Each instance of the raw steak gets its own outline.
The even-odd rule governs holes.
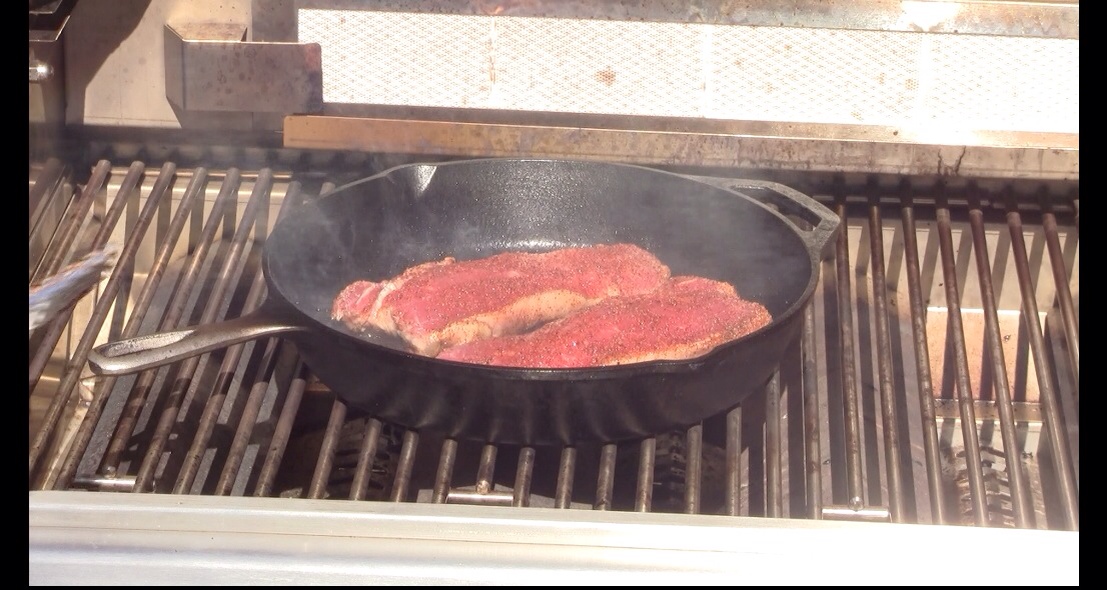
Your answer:
[[[477,341],[444,350],[438,358],[449,360],[499,366],[538,368],[576,368],[623,364],[664,359],[688,359],[704,354],[719,345],[755,331],[771,322],[770,313],[761,304],[741,299],[730,284],[699,277],[672,278],[661,288],[648,294],[614,297],[545,325],[529,333]]]
[[[334,300],[331,316],[355,330],[376,328],[402,337],[418,353],[434,357],[443,348],[486,338],[523,332],[539,324],[555,319],[613,296],[642,294],[655,290],[670,277],[669,268],[645,249],[629,244],[617,244],[563,249],[542,253],[505,253],[481,259],[460,262],[450,258],[414,266],[395,278],[381,282],[359,281],[347,286]]]

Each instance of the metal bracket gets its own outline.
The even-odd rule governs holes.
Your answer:
[[[286,114],[322,112],[322,94],[321,51],[318,43],[260,42],[246,41],[246,26],[220,23],[208,24],[189,24],[165,25],[166,98],[177,108],[190,111],[236,111],[282,113]]]
[[[890,511],[886,508],[881,507],[847,506],[825,506],[822,510],[822,518],[825,520],[846,521],[865,522],[891,522]]]

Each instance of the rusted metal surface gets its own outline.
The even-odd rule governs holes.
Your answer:
[[[933,521],[938,524],[945,523],[939,441],[935,411],[926,324],[926,313],[922,291],[918,244],[914,210],[910,198],[904,197],[901,209],[904,243],[904,259],[910,306],[911,332],[917,380],[924,453],[926,464],[930,506]]]
[[[246,27],[234,24],[197,22],[165,25],[165,86],[167,100],[181,109],[192,111],[228,111],[298,113],[320,112],[323,106],[321,51],[318,44],[252,42],[246,40]]]
[[[1049,428],[1049,445],[1052,455],[1051,459],[1056,463],[1056,476],[1059,487],[1066,528],[1076,531],[1079,521],[1078,482],[1076,478],[1072,455],[1068,447],[1067,430],[1061,415],[1062,409],[1055,390],[1051,362],[1046,356],[1041,325],[1036,321],[1029,321],[1025,323],[1029,338],[1029,344],[1038,379],[1045,422]],[[1007,217],[1022,299],[1024,317],[1037,319],[1039,315],[1030,272],[1021,216],[1017,209],[1012,208],[1007,212]]]
[[[839,349],[841,356],[842,389],[844,401],[844,422],[846,462],[847,506],[859,509],[865,505],[863,490],[862,455],[860,403],[857,390],[856,362],[854,352],[853,299],[850,276],[848,237],[845,232],[841,232],[837,240],[835,262],[837,278],[837,294],[839,325]],[[835,207],[844,224],[848,221],[844,205],[840,201]]]
[[[575,447],[565,447],[561,452],[559,463],[555,497],[555,507],[564,509],[570,506],[574,480],[577,451]]]
[[[164,309],[160,327],[164,329],[177,328],[181,323],[188,298],[195,286],[225,214],[225,208],[233,203],[239,187],[240,175],[238,169],[229,169],[223,181],[218,197],[212,207],[207,220],[195,246],[195,250],[187,265],[170,301]],[[141,412],[159,371],[149,370],[141,373],[130,392],[122,414],[116,422],[111,440],[101,462],[101,470],[110,475],[117,473],[122,455],[132,436]]]
[[[969,360],[966,352],[965,335],[962,323],[959,289],[950,226],[950,213],[947,207],[938,207],[937,220],[941,254],[943,276],[949,313],[949,336],[953,346],[956,377],[955,394],[960,410],[961,425],[966,454],[967,472],[972,504],[972,515],[976,526],[986,526],[989,521],[981,459],[979,437],[975,416],[972,392],[969,377]]]
[[[404,433],[392,491],[389,499],[394,502],[401,502],[407,500],[408,488],[414,464],[414,459],[418,444],[419,436],[417,432],[408,429]]]
[[[817,519],[821,517],[822,505],[822,455],[820,437],[820,427],[822,420],[819,409],[818,370],[817,348],[815,328],[814,304],[809,304],[805,309],[801,338],[802,354],[804,431],[805,447],[805,480],[806,484],[807,518]]]
[[[1013,506],[1016,525],[1023,529],[1032,525],[1032,511],[1029,489],[1018,443],[1009,383],[1006,376],[1006,363],[1002,349],[994,291],[991,279],[991,264],[984,232],[983,215],[979,208],[973,207],[969,212],[976,261],[985,315],[985,332],[992,369],[992,376],[1003,446],[1005,450],[1008,479],[1013,499]]]
[[[72,356],[74,360],[64,376],[45,416],[41,427],[31,444],[29,460],[29,472],[31,479],[41,485],[46,485],[45,477],[49,474],[40,472],[36,477],[38,462],[50,441],[58,433],[56,429],[66,406],[70,403],[83,370],[83,366],[94,343],[94,337],[110,311],[127,264],[123,262],[128,256],[133,257],[137,245],[152,220],[157,204],[156,199],[144,208],[137,234],[125,245],[119,261],[113,270],[89,321],[91,328],[85,330]],[[141,162],[134,162],[129,169],[124,181],[93,240],[92,249],[97,250],[105,246],[114,227],[128,204],[137,201],[136,189],[145,168]],[[64,252],[60,250],[55,263],[50,264],[51,274],[61,266]],[[68,314],[64,314],[53,322],[64,326]],[[57,343],[46,340],[39,346],[52,349]],[[170,167],[164,177],[166,184],[175,168]],[[32,391],[39,376],[32,375]]]
[[[641,441],[639,450],[640,456],[639,460],[635,498],[635,511],[642,512],[649,512],[651,508],[654,483],[654,475],[656,464],[656,438],[650,437]]]
[[[373,3],[372,10],[467,15],[703,23],[721,25],[733,24],[787,27],[812,27],[854,30],[858,29],[913,32],[922,31],[952,33],[1079,38],[1079,2],[1018,2],[1002,1],[982,3],[955,0],[936,7],[902,7],[901,3],[882,0],[867,0],[828,3],[824,0],[716,0],[693,2],[668,2],[660,0],[622,0],[618,2],[596,2],[580,0],[560,0],[556,2],[533,0],[470,0],[444,3],[439,0],[390,0]],[[323,9],[364,9],[364,4],[355,1],[300,0],[296,7]]]
[[[283,136],[285,148],[298,148],[420,154],[426,156],[537,157],[598,160],[659,165],[685,165],[817,171],[852,171],[894,174],[933,174],[970,177],[1008,177],[1063,180],[1079,178],[1078,138],[1061,134],[1042,134],[1032,137],[974,135],[975,145],[941,145],[912,140],[898,129],[869,126],[720,122],[667,124],[661,128],[649,128],[639,119],[630,120],[636,127],[620,128],[601,126],[558,126],[539,123],[513,124],[309,115],[285,117]]]
[[[871,247],[872,282],[876,339],[876,352],[878,364],[880,402],[888,494],[888,506],[892,522],[904,522],[905,504],[901,466],[899,428],[893,382],[893,364],[889,331],[883,237],[883,226],[879,205],[874,203],[869,209],[869,224]]]

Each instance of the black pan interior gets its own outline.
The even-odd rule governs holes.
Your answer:
[[[742,296],[764,303],[776,321],[795,312],[813,278],[812,257],[802,239],[783,218],[753,199],[677,175],[641,167],[598,163],[531,160],[476,160],[423,166],[408,166],[347,186],[300,208],[277,226],[265,246],[266,271],[272,292],[327,329],[351,334],[328,316],[332,298],[349,282],[360,279],[379,281],[396,275],[412,265],[449,256],[466,260],[514,250],[541,251],[570,246],[629,241],[650,251],[671,267],[673,274],[694,274],[733,283]],[[366,337],[383,346],[396,347],[395,340]]]

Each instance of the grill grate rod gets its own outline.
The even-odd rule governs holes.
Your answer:
[[[978,205],[972,205],[969,211],[969,217],[983,305],[988,354],[992,361],[992,376],[998,411],[1001,435],[1009,484],[1011,489],[1016,527],[1025,528],[1032,526],[1033,515],[1029,488],[1016,431],[1013,408],[998,323],[998,319],[983,220],[983,214]]]
[[[521,447],[517,463],[516,476],[513,488],[513,500],[512,505],[516,507],[527,507],[530,503],[530,490],[532,481],[535,456],[535,451],[533,447]]]
[[[764,411],[765,417],[764,430],[764,450],[766,501],[766,516],[773,518],[783,518],[782,442],[781,405],[781,379],[779,370],[773,373],[765,389],[765,398]]]
[[[805,478],[808,513],[808,518],[821,519],[822,505],[822,492],[820,428],[821,419],[819,410],[818,367],[816,355],[814,304],[810,303],[805,307],[801,341],[802,352],[804,429],[806,442]],[[737,471],[739,457],[730,455],[731,444],[729,436],[729,430],[731,419],[728,414],[728,472],[732,468]],[[736,504],[735,511],[727,513],[737,515]],[[735,441],[739,440],[736,433]],[[740,424],[740,415],[737,419]]]
[[[88,354],[92,347],[96,335],[110,311],[125,270],[130,265],[117,263],[103,288],[90,317],[89,324],[78,343],[44,418],[43,423],[30,448],[29,473],[33,480],[38,461],[53,436],[64,409],[70,404]],[[107,213],[106,218],[93,240],[92,249],[97,251],[106,245],[113,229],[118,222],[127,204],[137,197],[136,189],[145,167],[139,162],[134,162],[131,166],[116,197]],[[157,207],[157,202],[147,205],[140,216],[134,233],[121,254],[132,258],[145,231],[154,217]],[[57,345],[57,339],[48,339],[41,344],[51,350]],[[64,325],[71,311],[56,319],[55,323]],[[47,483],[40,478],[37,484],[42,485]]]
[[[1053,372],[1050,362],[1046,357],[1041,326],[1038,320],[1039,316],[1028,260],[1020,213],[1013,207],[1006,213],[1022,298],[1023,318],[1031,318],[1024,322],[1030,338],[1030,347],[1037,376],[1044,418],[1049,431],[1047,436],[1055,465],[1066,529],[1075,530],[1078,526],[1078,484],[1075,479],[1074,468],[1066,442],[1068,437],[1061,416],[1061,409],[1053,384]]]
[[[727,413],[726,418],[726,484],[725,501],[727,515],[738,516],[741,512],[741,470],[742,410],[741,406],[737,406]]]
[[[941,461],[936,416],[934,407],[932,378],[930,370],[929,347],[925,323],[926,314],[921,284],[921,275],[914,210],[910,197],[905,197],[901,203],[901,216],[903,229],[905,269],[909,296],[920,410],[932,521],[938,525],[946,522],[941,475]]]
[[[409,484],[414,466],[414,461],[419,439],[418,433],[408,429],[404,433],[392,491],[389,499],[394,502],[404,501],[407,496]]]
[[[285,354],[280,339],[269,339],[262,357],[262,367],[255,378],[255,383],[251,389],[237,427],[218,481],[214,493],[220,495],[230,494],[251,439],[270,382],[277,373],[277,367],[281,365],[281,358]],[[294,357],[285,361],[291,365],[297,361]],[[275,359],[274,364],[270,365],[270,359]]]
[[[1043,227],[1052,270],[1057,290],[1057,302],[1060,309],[1068,353],[1070,367],[1073,379],[1074,396],[1078,401],[1079,395],[1079,345],[1078,320],[1072,295],[1069,284],[1068,274],[1059,241],[1057,224],[1055,216],[1048,203],[1044,205],[1043,218]]]
[[[640,442],[640,456],[636,481],[635,506],[634,510],[638,512],[647,512],[651,511],[655,468],[656,464],[656,437],[648,437]]]
[[[247,343],[239,343],[227,348],[215,383],[205,405],[191,445],[186,453],[173,493],[186,493],[192,486],[229,391]],[[232,486],[250,435],[278,358],[280,338],[270,338],[265,341],[264,352],[239,425],[235,432],[235,439],[217,486],[217,495],[226,495]],[[256,310],[264,300],[266,292],[265,275],[259,266],[243,307],[243,315]],[[288,189],[278,214],[278,223],[298,203],[300,193],[298,183],[293,183]],[[254,345],[255,352],[262,347]]]
[[[130,338],[137,335],[154,299],[173,254],[175,247],[199,197],[202,193],[207,179],[206,169],[198,168],[187,186],[151,268],[121,334],[120,338]],[[76,437],[71,451],[55,485],[56,489],[65,489],[71,484],[82,458],[88,447],[104,407],[113,390],[118,378],[114,376],[106,376],[97,383],[89,409]],[[157,200],[156,191],[149,198]],[[114,469],[110,475],[114,477]]]
[[[558,474],[555,495],[555,508],[568,509],[571,503],[571,498],[574,480],[577,451],[576,447],[565,447],[562,451],[559,460]]]
[[[170,301],[163,312],[158,330],[178,329],[188,299],[212,244],[226,208],[238,189],[239,171],[229,170],[186,268],[178,279]],[[101,462],[100,471],[109,476],[116,476],[124,453],[134,432],[140,414],[146,402],[147,395],[152,388],[160,369],[151,369],[140,373],[131,389]]]
[[[334,397],[315,468],[310,484],[307,497],[311,499],[320,499],[324,497],[333,466],[335,450],[338,444],[347,412],[347,407],[345,403],[336,397]]]
[[[492,444],[485,444],[482,448],[477,472],[475,489],[478,494],[488,494],[494,490],[494,473],[498,448]]]
[[[267,497],[271,495],[273,486],[286,450],[308,379],[308,370],[299,358],[295,359],[296,367],[293,373],[294,377],[290,385],[259,474],[254,496],[259,497]]]
[[[254,221],[259,210],[268,203],[272,182],[272,172],[264,168],[259,174],[241,220],[237,226],[232,241],[199,322],[201,324],[211,324],[219,318],[221,304],[234,276],[244,260],[242,255]],[[174,374],[172,387],[158,418],[153,435],[136,475],[136,493],[150,490],[163,451],[177,420],[181,404],[190,386],[202,359],[209,355],[205,354],[191,357],[180,362]]]
[[[864,507],[860,428],[860,414],[855,372],[852,296],[847,231],[840,231],[836,247],[836,266],[839,336],[839,345],[841,357],[841,370],[844,404],[844,426],[846,450],[847,492],[847,505],[854,510]],[[844,202],[839,200],[836,207],[842,226],[846,226],[848,219]]]
[[[72,246],[78,235],[96,196],[104,189],[104,185],[112,167],[110,162],[106,160],[100,160],[94,167],[88,180],[78,200],[66,209],[55,235],[59,237],[51,241],[51,245],[44,254],[42,263],[39,268],[39,273],[33,278],[37,280],[53,275],[63,266]]]
[[[614,444],[604,444],[601,450],[600,462],[598,472],[596,496],[593,508],[601,511],[610,509],[612,506],[614,479],[614,475],[617,452],[617,446]]]
[[[878,202],[869,206],[869,226],[870,230],[872,281],[878,368],[880,384],[880,399],[885,460],[888,491],[888,508],[892,522],[903,522],[905,517],[904,496],[901,471],[900,438],[892,373],[893,365],[889,333],[882,219]]]
[[[62,197],[66,187],[61,178],[67,167],[58,159],[50,158],[36,176],[34,182],[29,189],[29,202],[37,205],[35,210],[29,212],[29,243],[31,247],[30,255],[35,255],[38,245],[44,246],[37,260],[29,259],[29,281],[33,283],[35,279],[42,278],[39,274],[54,239],[53,232],[58,232],[59,226],[44,222],[53,201]],[[51,235],[44,235],[49,231]],[[51,196],[46,196],[48,191]],[[67,207],[71,204],[65,203]]]
[[[76,239],[82,228],[82,222],[95,199],[96,195],[100,193],[111,169],[110,163],[102,160],[95,167],[79,198],[67,208],[56,232],[56,237],[47,248],[35,280],[44,279],[55,274],[64,264],[70,246]],[[31,360],[29,368],[29,392],[33,393],[58,342],[70,316],[70,311],[66,310],[46,326],[38,343],[36,351]]]
[[[956,375],[955,390],[959,407],[973,517],[976,526],[986,526],[989,522],[985,493],[979,438],[976,426],[972,389],[970,384],[967,352],[961,314],[959,289],[952,240],[950,213],[947,203],[941,202],[936,212],[939,237],[939,244],[949,320],[947,341],[952,340]]]
[[[453,439],[444,439],[442,446],[438,466],[436,470],[435,479],[432,496],[432,503],[445,503],[447,499],[452,482],[453,471],[455,466],[458,443]]]
[[[367,494],[370,477],[382,430],[382,425],[379,420],[371,418],[367,421],[367,425],[359,453],[357,465],[352,481],[349,500],[364,500]]]
[[[687,429],[685,446],[686,464],[684,498],[685,514],[699,514],[701,507],[701,491],[703,464],[703,427],[701,423]]]

